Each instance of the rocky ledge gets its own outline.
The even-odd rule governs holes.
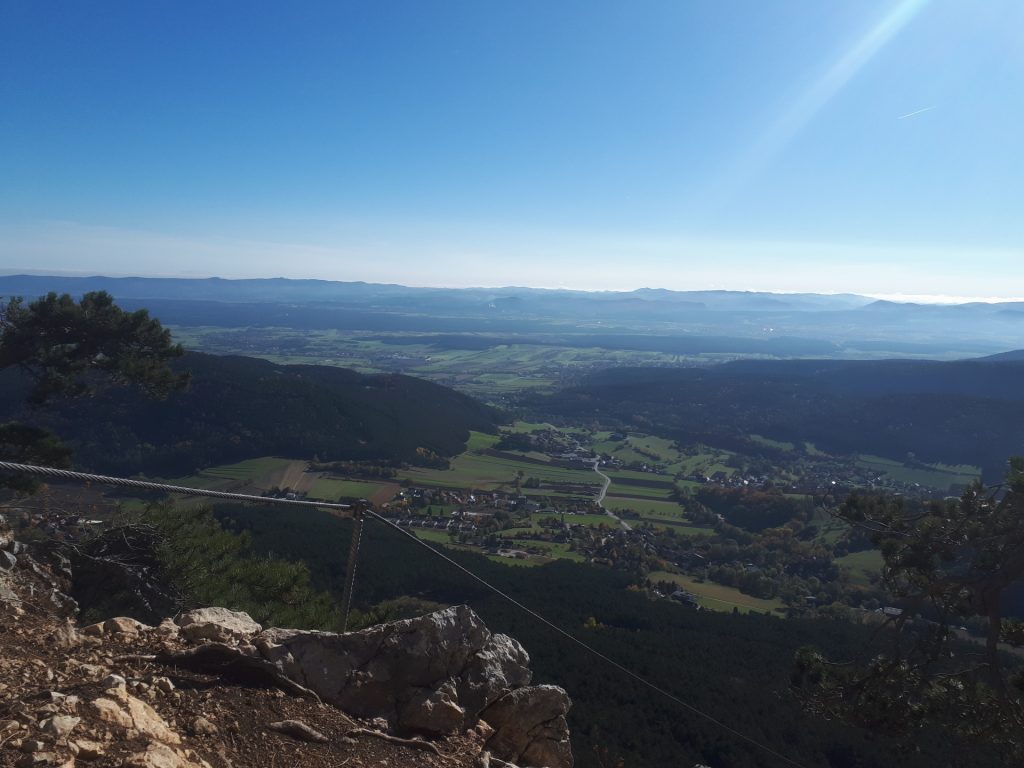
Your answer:
[[[471,768],[512,766],[571,768],[573,761],[565,717],[571,704],[564,689],[531,683],[528,653],[515,639],[491,632],[468,606],[455,606],[428,615],[344,634],[262,627],[246,614],[218,607],[187,611],[152,628],[126,616],[83,627],[75,625],[73,602],[61,593],[61,569],[39,563],[7,535],[0,540],[0,766],[118,766],[145,768],[210,768],[250,766],[395,765]]]

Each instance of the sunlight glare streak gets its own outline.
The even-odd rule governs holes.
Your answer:
[[[801,95],[753,145],[727,175],[717,197],[721,200],[730,197],[767,167],[860,70],[921,12],[932,0],[901,0],[875,25],[805,90]]]

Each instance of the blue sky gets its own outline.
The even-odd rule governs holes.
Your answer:
[[[525,285],[609,289],[641,287],[846,291],[890,295],[1024,297],[1024,45],[1024,4],[1016,0],[733,0],[349,2],[54,2],[0,0],[0,269],[126,274],[318,277],[428,285]]]

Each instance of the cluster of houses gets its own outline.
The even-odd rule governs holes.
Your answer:
[[[787,474],[798,477],[795,481],[785,483],[784,488],[787,493],[818,495],[846,491],[856,488],[875,488],[922,498],[934,496],[935,492],[947,490],[927,487],[918,483],[904,482],[860,466],[849,460],[802,462],[792,467],[783,468]],[[695,472],[685,476],[684,480],[704,484],[715,485],[725,488],[757,488],[780,487],[779,479],[763,474],[744,474],[737,472],[730,474],[723,471],[717,471],[710,474]]]

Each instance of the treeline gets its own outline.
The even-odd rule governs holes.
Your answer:
[[[838,454],[867,453],[905,461],[909,456],[928,463],[981,465],[987,479],[999,480],[1004,472],[1006,456],[1024,452],[1024,437],[1017,426],[1024,422],[1024,365],[1018,362],[844,361],[746,361],[703,369],[617,369],[596,374],[580,384],[548,396],[532,395],[524,403],[536,416],[618,424],[689,443],[698,442],[729,446],[754,434],[800,445],[807,441],[828,452]]]
[[[810,499],[789,497],[776,489],[765,490],[730,488],[709,485],[698,488],[693,498],[715,514],[719,514],[731,525],[755,532],[760,532],[766,529],[780,526],[794,519],[807,520],[813,514],[814,504]],[[714,522],[700,517],[695,510],[690,517],[700,522]]]
[[[310,458],[316,455],[324,462],[341,461],[435,465],[462,451],[470,430],[493,432],[500,416],[495,410],[457,392],[423,380],[399,375],[365,375],[349,370],[324,366],[280,365],[259,359],[186,353],[173,367],[191,372],[190,388],[160,401],[123,388],[100,389],[86,401],[55,401],[44,412],[23,407],[28,383],[12,369],[0,374],[0,421],[17,420],[52,430],[72,447],[77,466],[103,472],[179,476],[203,467],[269,455]]]

